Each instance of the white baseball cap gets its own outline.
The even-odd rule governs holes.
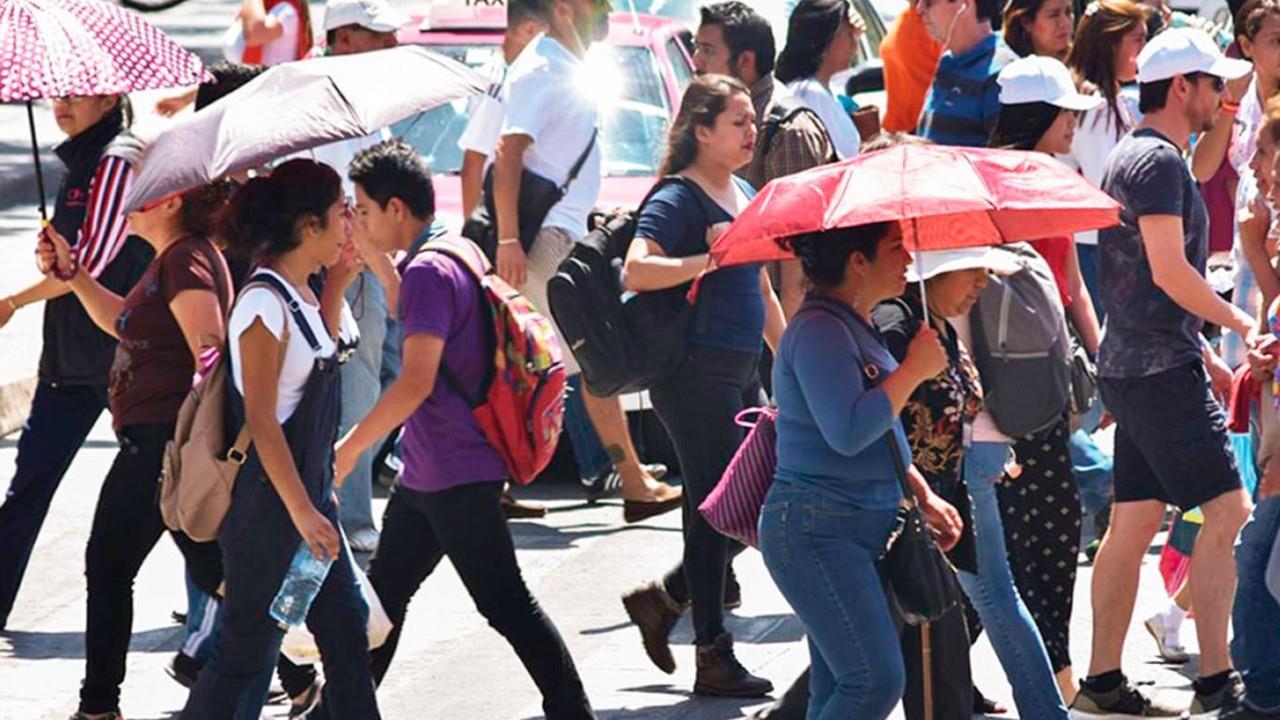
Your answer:
[[[1048,103],[1064,109],[1076,111],[1087,111],[1099,106],[1103,101],[1101,97],[1081,94],[1078,90],[1069,70],[1060,60],[1043,56],[1029,56],[1015,61],[1004,67],[997,79],[1000,89],[999,101],[1005,105],[1039,102]]]
[[[341,27],[356,25],[374,32],[393,32],[398,30],[409,22],[409,18],[394,8],[385,0],[331,0],[326,7],[324,21],[324,30],[328,32]]]
[[[1191,73],[1205,73],[1229,80],[1244,76],[1252,70],[1252,66],[1248,61],[1226,58],[1204,30],[1192,28],[1166,29],[1149,41],[1138,56],[1138,79],[1140,83],[1152,83]]]
[[[979,247],[950,250],[924,251],[919,253],[912,253],[912,263],[908,268],[908,281],[918,282],[922,279],[927,280],[939,275],[951,272],[981,268],[998,275],[1009,275],[1017,272],[1023,268],[1014,257],[1008,253],[998,251],[991,247]]]

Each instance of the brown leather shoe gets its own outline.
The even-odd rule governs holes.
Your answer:
[[[669,645],[669,634],[681,617],[682,609],[663,587],[659,580],[647,584],[622,597],[622,601],[628,615],[640,630],[644,647],[648,656],[655,665],[665,673],[670,674],[676,670],[676,664]]]
[[[733,652],[733,638],[731,634],[725,633],[716,638],[714,644],[698,646],[696,651],[697,669],[694,693],[700,695],[735,697],[763,697],[773,691],[771,681],[751,675],[737,660]]]
[[[658,501],[646,501],[624,500],[624,521],[628,524],[638,523],[653,517],[681,508],[683,504],[683,496],[676,497]]]
[[[500,502],[505,517],[509,519],[532,519],[545,517],[547,510],[545,506],[522,502],[517,500],[508,493],[504,492],[501,497]]]

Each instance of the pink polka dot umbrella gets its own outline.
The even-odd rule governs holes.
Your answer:
[[[211,79],[200,60],[136,13],[101,0],[0,0],[0,102],[27,101],[40,196],[41,216],[45,216],[43,184],[40,172],[31,100],[46,98],[109,95],[157,88],[192,85]]]

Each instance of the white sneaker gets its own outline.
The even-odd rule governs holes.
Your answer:
[[[1189,655],[1181,643],[1177,631],[1166,626],[1163,614],[1157,613],[1144,622],[1145,627],[1156,642],[1159,656],[1168,663],[1182,664],[1189,661]]]
[[[366,553],[371,553],[376,550],[379,542],[380,536],[377,530],[373,528],[364,528],[348,536],[348,544],[353,552]]]

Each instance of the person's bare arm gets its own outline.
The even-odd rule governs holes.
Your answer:
[[[1263,298],[1262,307],[1267,307],[1280,293],[1280,281],[1271,263],[1271,255],[1268,248],[1268,236],[1273,220],[1270,211],[1262,200],[1256,197],[1248,206],[1249,216],[1238,221],[1240,249],[1255,277]]]
[[[426,334],[413,334],[405,338],[402,352],[403,368],[401,374],[380,398],[372,409],[338,442],[335,453],[335,483],[341,485],[361,454],[396,428],[402,425],[419,406],[429,398],[434,387],[445,344],[442,338]]]
[[[190,289],[179,292],[169,303],[169,307],[181,330],[191,352],[194,366],[198,369],[201,353],[207,348],[221,346],[225,335],[225,326],[222,309],[215,292],[205,289]]]
[[[498,275],[515,287],[523,285],[527,279],[527,259],[519,241],[520,236],[518,206],[524,155],[533,142],[531,136],[520,134],[503,135],[495,153],[493,186],[498,244],[496,263]]]
[[[481,153],[471,150],[465,150],[460,175],[462,192],[463,218],[469,217],[481,201],[483,193],[484,170],[487,156]]]
[[[672,288],[692,280],[709,267],[710,257],[707,253],[679,258],[669,258],[657,242],[648,238],[638,237],[633,239],[628,251],[623,269],[623,284],[626,289],[633,292],[646,292]]]
[[[0,300],[0,328],[4,327],[11,319],[18,309],[36,303],[60,297],[71,291],[70,287],[65,283],[51,276],[46,277],[31,285]]]
[[[1139,226],[1152,274],[1153,282],[1181,307],[1194,315],[1214,324],[1231,329],[1246,338],[1251,337],[1255,327],[1254,318],[1219,297],[1185,257],[1182,217],[1174,215],[1144,215],[1139,218]]]
[[[280,355],[285,349],[258,317],[239,337],[246,423],[263,469],[302,538],[317,558],[334,558],[338,557],[339,537],[333,525],[311,502],[276,414],[280,361]]]
[[[1211,130],[1199,136],[1192,154],[1192,174],[1198,182],[1208,182],[1218,170],[1224,160],[1229,144],[1234,123],[1231,121],[1234,116],[1220,117]]]
[[[330,337],[337,338],[346,291],[363,267],[363,261],[355,247],[355,241],[349,237],[343,248],[341,257],[338,262],[328,269],[320,300],[322,317]]]

